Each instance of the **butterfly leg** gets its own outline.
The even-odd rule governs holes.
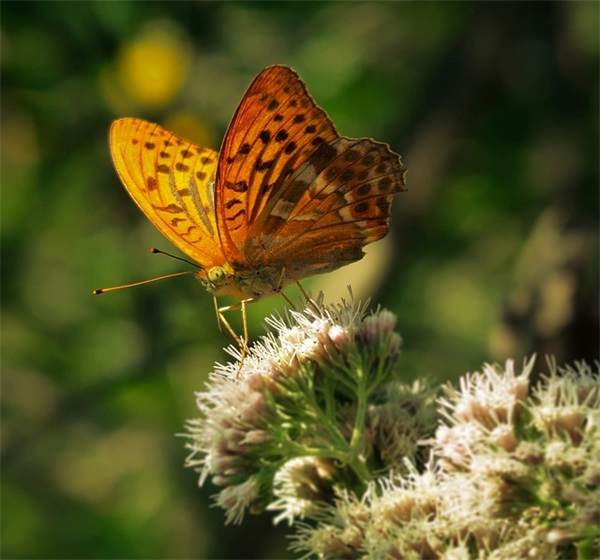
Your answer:
[[[283,290],[286,269],[283,267],[276,287],[274,291],[282,296],[289,305],[291,309],[296,310],[294,303],[290,300],[282,290]]]
[[[285,293],[281,292],[281,295],[285,300],[291,309],[295,311],[296,310],[296,306],[294,304],[290,299]]]
[[[226,320],[224,316],[222,315],[222,311],[230,310],[226,307],[220,308],[217,301],[216,296],[213,296],[215,313],[219,330],[222,335],[236,344],[241,347],[241,339],[237,335],[233,329]],[[224,331],[223,326],[226,326]]]
[[[281,294],[292,310],[296,310],[296,306],[290,299],[282,290],[284,283],[286,271],[286,267],[283,267],[277,286],[275,291]],[[290,275],[298,286],[301,291],[307,302],[311,302],[311,299],[307,293],[297,279],[291,274]]]
[[[289,274],[291,278],[292,278],[299,288],[307,304],[312,306],[317,313],[319,313],[319,308],[317,304],[304,289],[297,278],[290,272]],[[284,267],[279,281],[280,285],[283,285],[284,276],[286,271],[285,267]],[[294,310],[296,308],[287,297],[282,292],[282,295],[286,300],[291,305]]]
[[[237,304],[234,304],[229,306],[219,307],[215,295],[214,300],[216,313],[220,332],[225,336],[230,335],[241,350],[241,357],[238,371],[238,375],[247,354],[248,328],[247,323],[246,305],[254,301],[252,298],[246,299]],[[234,330],[226,319],[223,313],[230,311],[237,310],[241,308],[243,324],[243,336],[241,337],[236,334]],[[226,330],[223,330],[223,325]]]

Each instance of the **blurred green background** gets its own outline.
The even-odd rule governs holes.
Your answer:
[[[183,270],[186,265],[148,252],[151,246],[174,251],[130,200],[114,172],[107,147],[107,130],[114,117],[133,116],[148,118],[190,139],[217,149],[233,112],[252,78],[268,64],[285,63],[296,69],[344,136],[373,136],[401,154],[409,170],[408,191],[395,197],[390,235],[356,265],[306,283],[310,290],[324,289],[329,302],[338,299],[351,279],[355,294],[395,311],[405,343],[402,375],[453,379],[490,361],[527,356],[554,354],[559,361],[598,358],[598,4],[594,2],[513,3],[277,2],[1,2],[2,134],[2,558],[287,558],[285,528],[273,528],[268,515],[248,518],[241,527],[223,527],[223,512],[210,508],[211,486],[198,490],[196,473],[182,467],[186,454],[181,434],[185,420],[195,416],[194,392],[200,390],[215,360],[225,360],[210,296],[189,276],[94,298],[91,290]],[[261,335],[263,317],[284,306],[283,298],[269,298],[248,310],[252,338]],[[239,330],[239,316],[229,316]]]

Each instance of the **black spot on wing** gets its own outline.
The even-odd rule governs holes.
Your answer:
[[[255,167],[256,171],[264,171],[272,167],[274,163],[274,160],[271,160],[263,161],[259,159],[256,164]]]
[[[283,150],[285,154],[290,154],[295,150],[297,146],[295,142],[294,141],[290,141],[285,147],[284,150]]]
[[[225,188],[232,190],[239,193],[243,193],[248,191],[248,185],[246,181],[245,180],[241,180],[236,182],[226,181],[225,186]]]
[[[287,131],[282,129],[277,133],[275,137],[275,141],[280,143],[284,141],[288,138],[289,135]]]

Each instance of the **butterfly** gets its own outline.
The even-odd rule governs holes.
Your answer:
[[[282,291],[287,284],[315,274],[332,271],[362,258],[364,246],[388,234],[392,197],[404,189],[405,170],[400,157],[385,144],[369,139],[353,139],[341,136],[323,109],[317,106],[297,73],[287,66],[273,65],[261,71],[247,90],[229,125],[219,153],[181,138],[158,125],[136,118],[122,118],[113,122],[109,135],[111,155],[118,174],[129,194],[154,225],[179,249],[198,264],[197,278],[214,297],[219,321],[225,321],[222,313],[237,306],[218,307],[216,296],[229,295],[241,301],[246,341],[245,304]],[[225,320],[228,330],[235,335]]]

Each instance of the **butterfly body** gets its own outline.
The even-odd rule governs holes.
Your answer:
[[[404,168],[399,157],[385,144],[368,139],[352,139],[340,136],[324,111],[316,105],[297,74],[287,66],[271,66],[262,71],[253,82],[241,102],[227,131],[220,153],[184,140],[155,124],[129,117],[117,120],[111,126],[110,147],[117,172],[130,195],[155,226],[176,246],[199,264],[198,279],[215,296],[228,295],[241,300],[255,300],[281,291],[287,284],[314,274],[331,271],[362,258],[364,246],[385,236],[389,228],[390,208],[393,196],[404,188]]]
[[[195,275],[208,291],[217,296],[230,296],[240,300],[251,300],[255,301],[265,296],[279,293],[288,282],[283,283],[282,271],[274,267],[265,266],[258,269],[247,268],[243,263],[233,266],[229,263],[225,263],[221,266],[211,267],[208,271],[200,270]]]

